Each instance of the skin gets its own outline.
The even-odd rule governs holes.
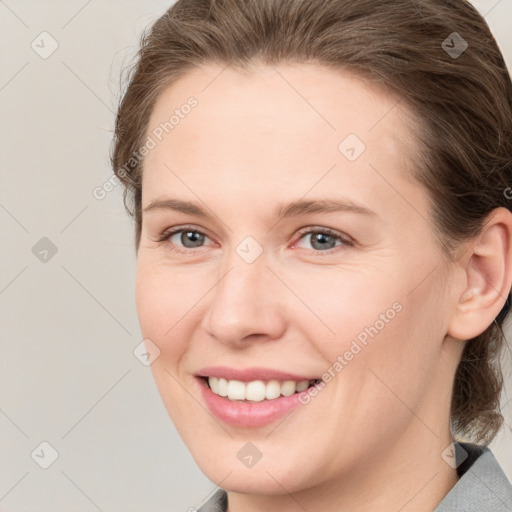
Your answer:
[[[457,473],[440,455],[451,444],[449,417],[452,382],[466,340],[481,333],[499,312],[511,283],[511,214],[500,208],[481,237],[464,245],[453,262],[447,262],[434,238],[426,190],[411,178],[415,149],[406,107],[351,74],[310,64],[282,64],[274,68],[255,64],[246,72],[211,64],[189,72],[161,93],[150,118],[148,133],[193,95],[199,103],[144,159],[142,206],[171,197],[194,202],[207,210],[209,218],[158,207],[144,212],[137,267],[136,302],[142,333],[162,351],[151,367],[160,394],[174,424],[205,476],[228,492],[229,512],[273,511],[432,511],[457,481]],[[352,340],[398,301],[403,308],[308,404],[296,408],[283,420],[258,428],[232,427],[211,416],[203,401],[194,374],[207,365],[246,367],[259,366],[319,377],[350,347]],[[346,200],[373,210],[371,215],[345,211],[305,214],[276,221],[273,214],[282,203],[300,199],[316,200],[331,198]],[[160,242],[162,233],[185,224],[206,235],[202,247],[185,246],[179,234]],[[299,233],[302,228],[330,228],[353,245],[333,238],[327,250],[317,246],[312,235]],[[337,148],[350,132],[363,141],[367,149],[352,163]],[[246,263],[235,250],[248,235],[254,238],[264,251],[253,263]],[[248,469],[236,454],[249,441],[263,454],[260,460]]]

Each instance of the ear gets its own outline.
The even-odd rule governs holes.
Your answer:
[[[469,340],[479,335],[487,329],[498,315],[504,305],[512,287],[512,212],[505,208],[501,207],[491,211],[481,231],[467,246],[467,252],[461,261],[463,275],[462,284],[456,291],[456,301],[453,312],[449,322],[447,334],[457,339],[464,340]]]

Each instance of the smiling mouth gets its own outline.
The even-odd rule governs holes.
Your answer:
[[[224,378],[210,377],[199,377],[205,381],[212,392],[220,397],[224,397],[231,401],[237,401],[256,402],[269,401],[299,393],[322,382],[321,379],[316,379],[296,381],[292,380],[256,380],[247,382],[243,382],[238,380],[229,380]]]

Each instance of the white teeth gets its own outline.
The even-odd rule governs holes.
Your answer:
[[[309,386],[309,381],[305,380],[297,383],[296,387],[296,391],[299,392],[300,392],[308,388]]]
[[[237,400],[247,400],[257,402],[268,400],[275,399],[281,396],[290,396],[296,392],[300,392],[308,388],[314,381],[304,380],[298,382],[290,380],[285,381],[271,380],[267,382],[260,380],[245,382],[234,380],[227,380],[223,378],[209,377],[208,382],[211,389],[215,394],[225,397],[232,401]]]
[[[226,397],[228,396],[228,382],[227,380],[223,378],[219,378],[218,380],[217,389],[217,393],[219,396]]]
[[[266,388],[266,399],[273,399],[278,398],[281,394],[281,386],[278,380],[272,380],[267,383]]]
[[[289,396],[296,392],[296,385],[295,381],[284,381],[282,385],[281,386],[281,393],[285,396]]]
[[[228,395],[229,400],[245,400],[245,390],[246,386],[243,382],[234,380],[230,380],[227,387]]]
[[[216,377],[210,377],[208,381],[211,389],[214,393],[218,394],[218,380],[220,380]]]
[[[259,380],[260,381],[252,381],[248,383],[244,386],[245,388],[245,397],[250,400],[255,401],[263,401],[266,397],[266,386],[263,381]]]

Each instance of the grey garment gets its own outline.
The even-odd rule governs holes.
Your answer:
[[[461,442],[456,445],[455,455],[459,480],[433,512],[512,512],[512,487],[505,474],[494,456],[487,446],[481,446],[474,444]],[[219,488],[211,498],[199,508],[197,512],[227,512],[227,493]]]
[[[467,453],[467,458],[457,469],[460,479],[433,512],[512,512],[512,487],[505,474],[494,456],[487,446],[483,446],[467,443],[458,443]],[[458,448],[455,453],[457,458]]]
[[[226,512],[227,508],[227,494],[223,489],[218,488],[212,497],[198,509],[197,512]]]

